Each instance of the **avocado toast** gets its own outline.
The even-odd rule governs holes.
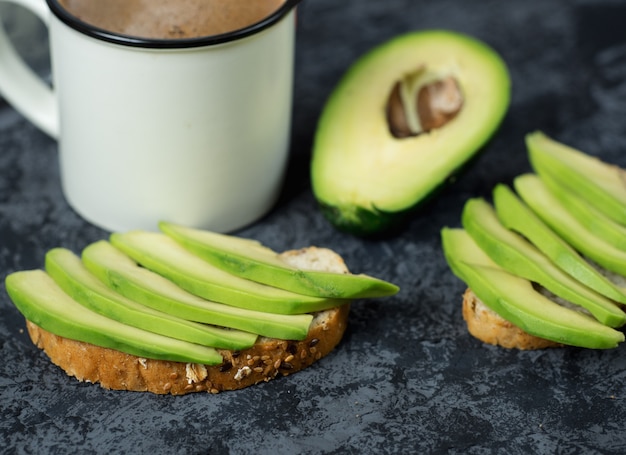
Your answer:
[[[111,243],[101,240],[86,247],[80,256],[62,248],[51,249],[47,254],[45,270],[16,271],[6,277],[6,288],[9,296],[25,318],[28,331],[33,343],[46,352],[51,361],[78,380],[101,384],[103,388],[179,395],[199,391],[214,393],[238,389],[297,372],[326,356],[341,340],[347,325],[351,299],[330,299],[296,294],[234,277],[235,289],[217,296],[219,301],[212,301],[183,288],[148,267],[144,267]],[[294,267],[342,275],[342,280],[365,279],[350,274],[342,258],[327,248],[307,247],[274,255],[276,260]],[[285,314],[278,313],[264,302],[265,297],[275,292],[281,296],[280,304],[287,307]],[[295,314],[289,309],[300,302],[315,302],[314,306]],[[385,282],[386,295],[396,294],[398,287]],[[259,299],[252,310],[240,300],[255,301],[255,294]],[[177,260],[170,260],[169,267],[177,267]],[[112,234],[112,239],[125,234]],[[371,278],[376,284],[382,281]]]
[[[603,194],[596,206],[605,205],[616,211],[621,205],[617,183],[623,170],[559,143],[539,132],[528,134],[526,140],[532,165],[537,174],[519,175],[513,181],[513,189],[499,183],[493,191],[494,208],[483,198],[470,199],[466,202],[462,218],[463,229],[444,228],[441,233],[444,253],[450,268],[468,287],[463,298],[463,315],[471,334],[485,342],[510,348],[529,349],[567,345],[600,349],[613,348],[625,340],[620,328],[626,323],[624,277],[620,259],[626,253],[617,242],[601,235],[602,229],[592,230],[590,220],[583,218],[592,211],[576,211],[569,208],[582,204],[582,197],[569,189],[565,182],[578,182],[593,203],[593,194]],[[619,223],[616,217],[606,223]]]

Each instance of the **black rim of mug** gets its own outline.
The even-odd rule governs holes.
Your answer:
[[[133,47],[160,49],[169,49],[198,47],[216,45],[234,41],[256,34],[270,27],[286,16],[301,0],[287,0],[273,13],[260,21],[243,28],[226,33],[193,38],[185,39],[155,39],[138,37],[115,33],[95,26],[83,21],[71,14],[61,6],[58,0],[46,0],[49,8],[56,17],[72,28],[88,36],[112,43]]]

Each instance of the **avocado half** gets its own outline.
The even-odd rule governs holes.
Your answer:
[[[433,30],[408,33],[395,38],[377,47],[356,61],[343,77],[327,101],[319,121],[314,142],[311,168],[312,190],[324,214],[338,229],[358,235],[379,234],[396,225],[450,180],[493,134],[506,114],[510,100],[510,77],[505,63],[494,50],[474,38],[450,31]]]

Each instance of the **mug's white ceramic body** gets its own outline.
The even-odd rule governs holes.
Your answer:
[[[265,214],[274,204],[281,188],[288,152],[292,99],[294,40],[294,14],[292,9],[269,27],[239,39],[211,45],[161,49],[119,44],[90,36],[69,26],[54,14],[39,11],[49,28],[53,80],[52,113],[40,115],[39,126],[58,139],[62,187],[69,204],[87,220],[108,230],[156,229],[158,221],[166,220],[191,226],[225,232],[245,226]],[[34,109],[17,100],[13,104],[35,123],[39,120],[31,113]],[[0,76],[0,91],[7,90]],[[17,0],[28,6],[32,1]]]

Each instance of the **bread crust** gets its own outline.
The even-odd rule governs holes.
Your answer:
[[[472,290],[468,288],[464,293],[463,298],[463,317],[467,325],[469,333],[476,338],[486,343],[499,346],[510,349],[529,350],[533,350],[558,347],[564,346],[559,343],[534,336],[529,334],[500,316],[489,308],[476,296]]]
[[[339,307],[315,313],[307,336],[304,340],[294,341],[260,337],[251,348],[236,352],[228,350],[218,350],[223,358],[222,364],[213,366],[142,358],[115,350],[65,338],[52,333],[27,320],[26,324],[29,335],[33,343],[45,352],[52,362],[80,381],[95,383],[106,389],[134,391],[178,395],[202,391],[212,393],[240,389],[300,371],[329,354],[340,342],[346,329],[350,306],[349,302]],[[340,256],[328,249],[310,247],[283,253],[279,255],[287,262],[297,261],[305,264],[308,256],[311,269],[323,269],[340,273],[348,273],[348,269]]]
[[[305,340],[297,341],[280,340],[261,337],[251,348],[237,352],[219,349],[224,361],[221,365],[212,366],[142,358],[111,349],[54,335],[31,322],[26,322],[29,335],[34,344],[45,352],[52,362],[80,381],[98,383],[105,389],[136,391],[147,391],[157,394],[181,395],[186,393],[206,391],[212,393],[239,389],[300,371],[330,353],[340,341],[346,328],[349,311],[349,303],[340,307],[319,313],[315,317],[314,324]]]

